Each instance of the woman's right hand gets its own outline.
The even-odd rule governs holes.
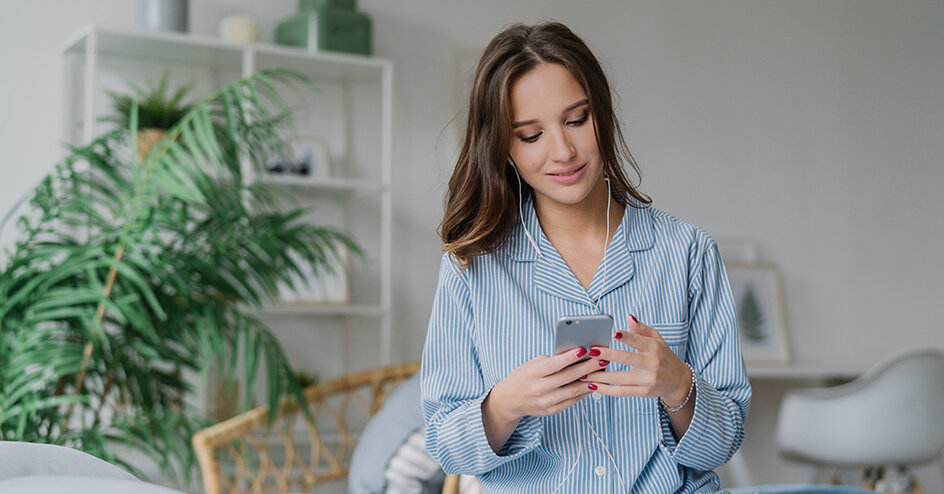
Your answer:
[[[541,355],[517,367],[502,381],[495,385],[482,404],[483,419],[486,435],[493,450],[497,453],[507,440],[524,416],[546,416],[558,413],[573,405],[591,392],[585,383],[578,381],[581,377],[601,369],[599,361],[591,359],[579,362],[587,353],[587,349],[581,348],[550,357],[545,355]]]

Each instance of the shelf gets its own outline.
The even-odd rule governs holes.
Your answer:
[[[755,364],[746,366],[749,378],[753,379],[776,380],[823,380],[832,379],[851,380],[861,375],[866,369],[850,365],[810,363],[794,363],[786,365],[759,365]]]
[[[282,199],[319,207],[318,215],[305,214],[304,221],[317,221],[351,228],[350,235],[359,241],[361,236],[377,246],[378,272],[371,271],[354,294],[354,299],[378,301],[374,304],[344,304],[285,302],[262,308],[244,307],[257,316],[284,318],[272,326],[294,328],[308,326],[303,318],[338,318],[334,321],[322,319],[326,324],[347,323],[349,318],[367,318],[370,326],[376,326],[379,334],[379,363],[390,363],[393,339],[392,316],[392,251],[393,211],[392,194],[393,62],[378,58],[327,52],[312,52],[299,48],[261,43],[232,43],[210,36],[86,25],[61,44],[63,66],[62,141],[77,144],[91,142],[105,91],[106,76],[146,73],[154,66],[182,68],[194,73],[212,89],[237,77],[245,77],[267,68],[283,68],[301,73],[324,90],[324,97],[307,105],[303,116],[313,135],[320,135],[338,147],[335,151],[340,161],[359,165],[350,177],[329,177],[323,178],[265,175],[245,161],[244,179],[251,184],[264,184],[275,187],[279,207]],[[337,366],[339,372],[346,364],[339,360],[325,365]],[[364,211],[360,198],[369,198],[368,211]],[[277,91],[293,91],[277,84]]]
[[[319,80],[346,82],[369,80],[378,80],[391,62],[382,59],[337,53],[311,52],[298,48],[261,43],[242,44],[229,42],[207,36],[168,32],[127,30],[88,25],[62,46],[63,52],[83,52],[94,34],[99,54],[140,60],[242,71],[245,54],[251,52],[267,67],[282,67],[291,68],[310,74],[316,70]]]
[[[339,178],[308,178],[273,175],[263,175],[258,178],[261,183],[282,187],[319,193],[335,195],[370,194],[381,192],[384,188],[380,182],[353,179]]]
[[[340,304],[324,304],[297,302],[283,302],[258,310],[261,315],[290,315],[313,316],[327,316],[344,317],[348,316],[371,317],[382,317],[388,312],[378,305]]]

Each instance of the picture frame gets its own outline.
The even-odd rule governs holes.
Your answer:
[[[742,353],[745,363],[759,365],[786,365],[792,362],[781,274],[776,265],[772,263],[756,262],[751,263],[727,262],[725,265],[735,303],[738,322],[738,333]]]
[[[292,177],[301,180],[315,180],[328,178],[332,175],[329,148],[326,138],[315,136],[292,135],[286,138],[283,143],[284,155],[271,158],[266,164],[269,173],[274,176]]]
[[[309,170],[309,177],[316,178],[327,178],[331,176],[331,168],[329,148],[327,141],[323,138],[314,136],[291,136],[286,141],[290,156],[294,160],[308,166]]]

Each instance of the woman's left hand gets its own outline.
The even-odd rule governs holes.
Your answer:
[[[587,382],[589,387],[604,395],[617,396],[659,397],[669,406],[680,405],[686,398],[692,381],[691,370],[683,361],[679,359],[656,330],[639,322],[631,315],[627,323],[632,332],[618,331],[615,337],[628,346],[636,349],[635,353],[627,351],[603,347],[592,347],[590,356],[600,362],[601,371],[590,373],[583,381]],[[610,361],[632,367],[627,371],[603,371],[602,367],[606,366]]]

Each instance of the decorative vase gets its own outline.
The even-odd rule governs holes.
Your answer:
[[[310,52],[329,51],[366,55],[370,55],[372,50],[371,20],[367,15],[356,11],[356,0],[299,0],[299,13],[280,23],[276,30],[276,43],[303,48]]]
[[[154,145],[167,134],[167,129],[151,128],[146,128],[144,129],[140,129],[137,136],[137,143],[139,162],[143,162]]]
[[[173,31],[180,32],[187,32],[189,28],[189,21],[188,0],[139,0],[139,20],[141,28],[151,30]]]
[[[259,24],[254,17],[247,15],[231,15],[222,19],[220,26],[220,37],[225,41],[240,43],[252,43],[258,41],[259,33]]]
[[[221,422],[240,413],[240,389],[238,380],[230,381],[223,379],[210,384],[208,391],[207,417],[215,422]]]

